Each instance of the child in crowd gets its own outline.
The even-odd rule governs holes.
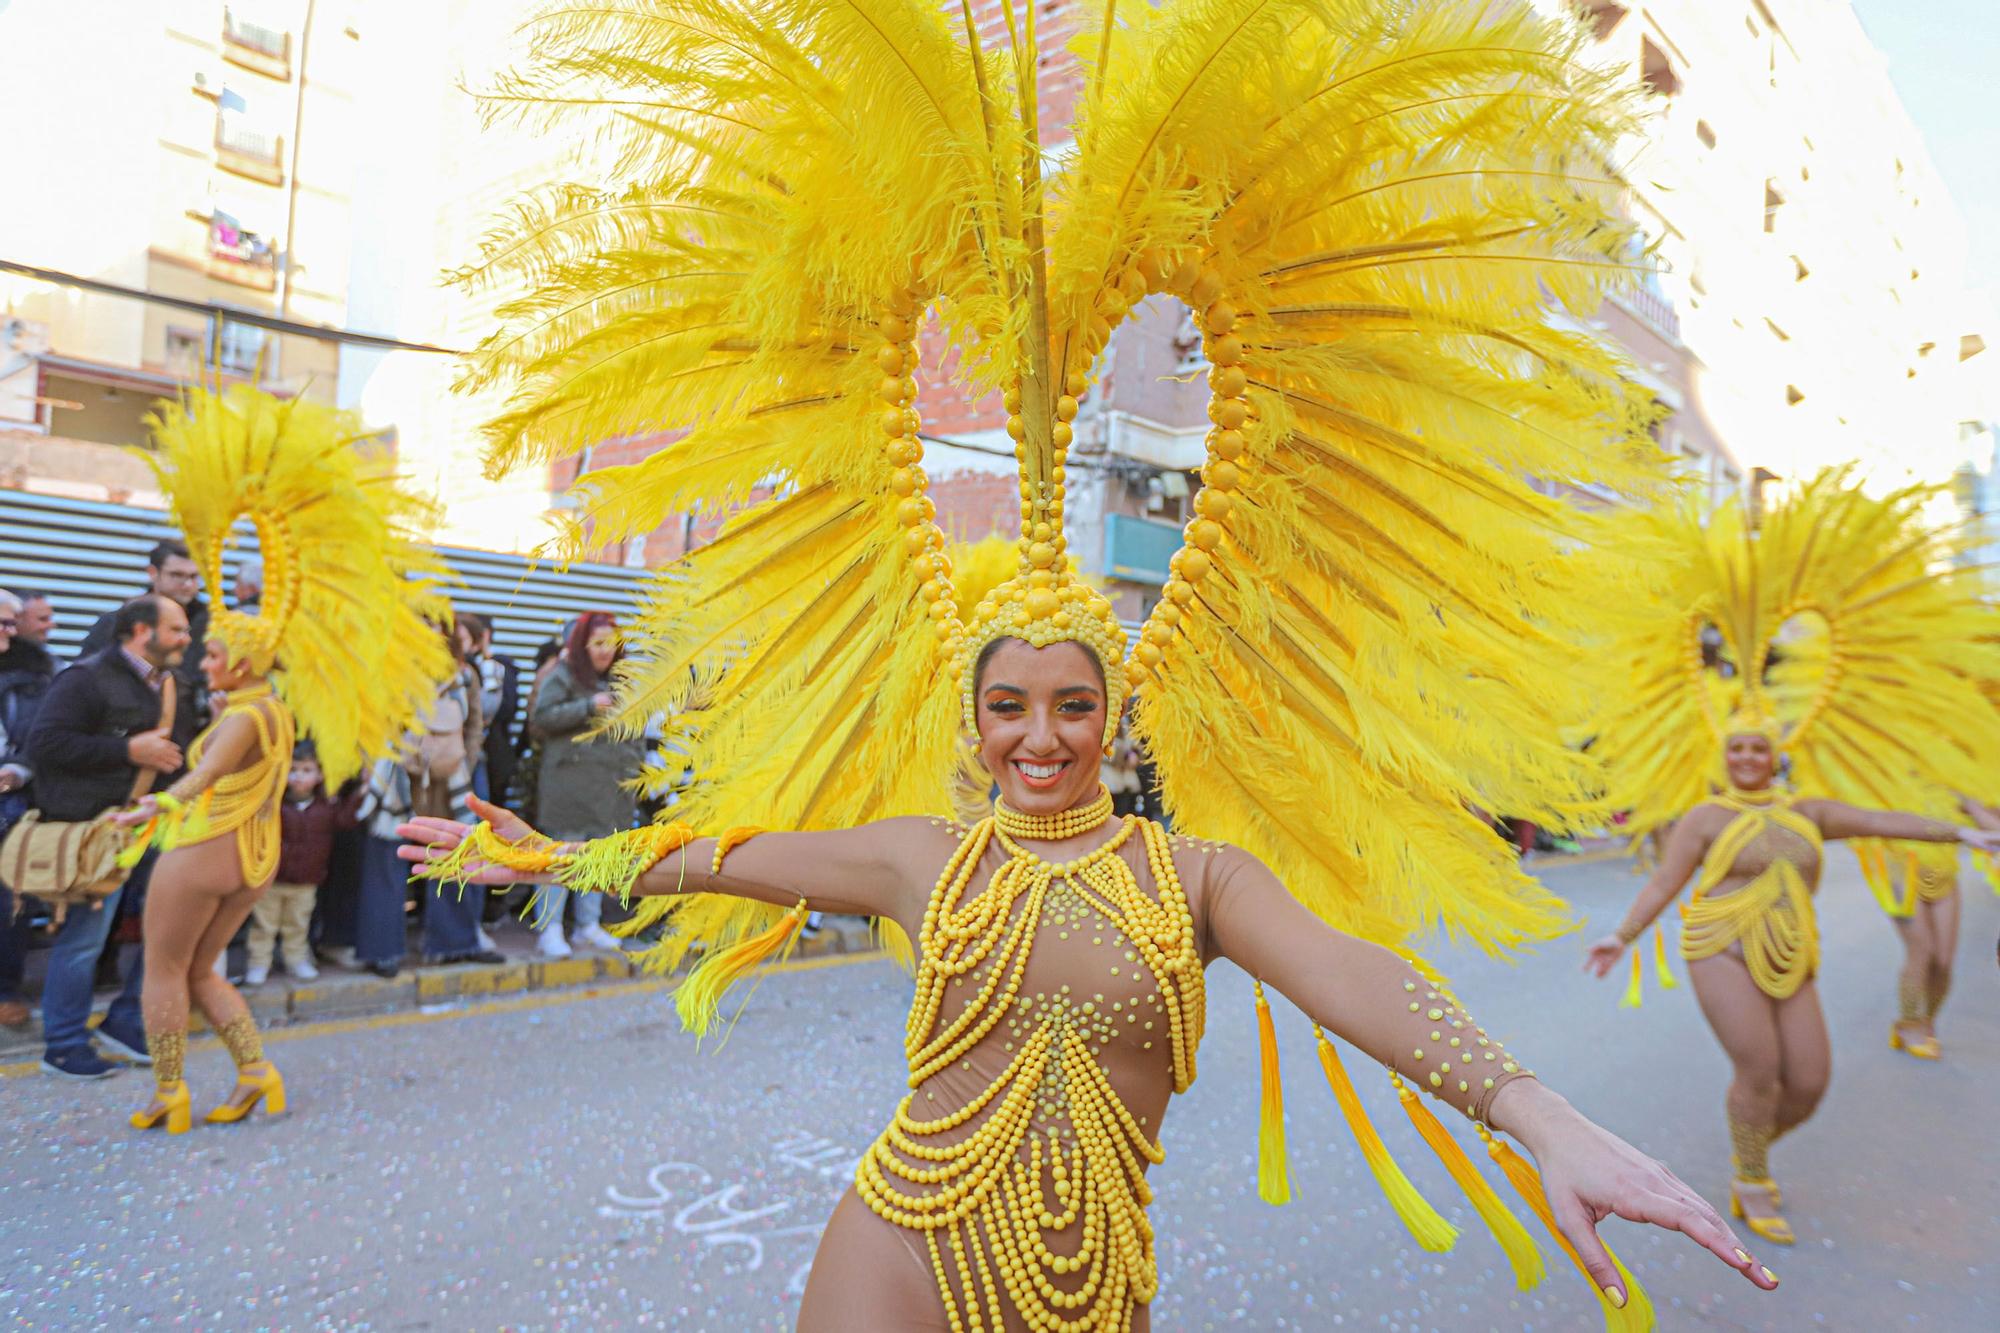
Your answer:
[[[359,792],[338,803],[328,798],[323,789],[323,775],[311,742],[300,742],[294,749],[281,819],[281,850],[277,878],[253,908],[247,940],[248,962],[245,984],[258,986],[268,979],[275,945],[282,943],[286,969],[295,980],[310,980],[318,975],[308,937],[318,890],[325,880],[335,832],[355,827]]]

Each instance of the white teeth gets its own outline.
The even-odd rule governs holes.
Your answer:
[[[1052,777],[1058,774],[1062,768],[1062,764],[1041,764],[1021,763],[1017,766],[1027,776],[1038,779]]]

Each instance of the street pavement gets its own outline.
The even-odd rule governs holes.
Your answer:
[[[19,1328],[606,1329],[760,1330],[790,1328],[819,1227],[902,1089],[901,1035],[909,982],[891,963],[841,956],[768,975],[729,1038],[700,1050],[679,1032],[664,984],[643,983],[284,1029],[269,1045],[292,1090],[289,1114],[170,1138],[124,1128],[148,1088],[138,1072],[83,1086],[39,1074],[0,1080],[0,1325]],[[1844,853],[1834,853],[1822,896],[1825,1000],[1837,1055],[1833,1090],[1818,1117],[1775,1152],[1799,1245],[1751,1247],[1784,1281],[1765,1296],[1681,1239],[1613,1221],[1604,1232],[1651,1292],[1665,1329],[1985,1330],[2000,1327],[2000,1159],[1990,1123],[2000,1100],[2000,902],[1970,875],[1958,988],[1945,1015],[1946,1062],[1922,1066],[1886,1049],[1899,947]],[[1416,1250],[1392,1218],[1348,1138],[1318,1069],[1305,1020],[1279,1001],[1295,1200],[1275,1210],[1255,1199],[1257,1060],[1248,981],[1231,966],[1215,967],[1199,1081],[1166,1120],[1167,1163],[1153,1172],[1162,1279],[1156,1329],[1584,1330],[1601,1327],[1593,1297],[1552,1246],[1548,1283],[1517,1293],[1496,1248],[1396,1110],[1390,1090],[1350,1061],[1383,1134],[1415,1181],[1466,1234],[1447,1256]],[[1725,1197],[1724,1064],[1684,985],[1631,1013],[1615,1006],[1621,983],[1586,981],[1571,938],[1514,967],[1447,950],[1435,955],[1484,1024],[1585,1110],[1663,1159],[1720,1204]],[[1627,862],[1547,866],[1543,876],[1603,930],[1638,888]],[[228,1061],[210,1042],[188,1060],[198,1111],[227,1091]]]

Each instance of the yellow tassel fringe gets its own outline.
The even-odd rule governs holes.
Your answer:
[[[1392,1072],[1391,1080],[1396,1085],[1406,1115],[1466,1195],[1506,1255],[1520,1289],[1527,1290],[1538,1284],[1546,1274],[1540,1250],[1527,1230],[1510,1211],[1454,1139],[1412,1089]]]
[[[1366,1161],[1390,1205],[1420,1247],[1433,1252],[1449,1252],[1460,1233],[1419,1192],[1392,1157],[1366,1113],[1332,1043],[1314,1026],[1319,1056],[1334,1095]]]
[[[775,927],[710,952],[689,974],[674,994],[675,1007],[685,1029],[705,1038],[718,1017],[723,994],[754,967],[775,955],[782,962],[796,942],[808,915],[807,901],[802,897]]]
[[[1263,1201],[1274,1206],[1287,1203],[1291,1197],[1279,1060],[1271,1012],[1260,980],[1255,985],[1255,1000],[1259,1033],[1262,1088],[1259,1136],[1258,1192]]]
[[[501,837],[484,821],[474,826],[450,853],[415,869],[416,877],[463,884],[483,865],[494,865],[528,874],[554,873],[556,883],[575,891],[612,894],[627,902],[639,878],[663,857],[693,841],[696,833],[684,823],[652,824],[574,845],[574,850],[563,851],[565,845],[533,831],[513,841]]]
[[[1643,945],[1637,945],[1632,950],[1630,962],[1630,978],[1628,986],[1619,1003],[1621,1008],[1639,1008],[1643,1002]],[[1653,934],[1653,951],[1656,976],[1662,990],[1676,989],[1678,984],[1669,967],[1663,927],[1656,923]]]
[[[1578,1253],[1558,1228],[1547,1201],[1538,1171],[1508,1145],[1498,1140],[1481,1124],[1478,1129],[1492,1159],[1497,1162],[1515,1190],[1537,1216],[1580,1272],[1590,1277]],[[1592,1278],[1591,1284],[1599,1299],[1609,1333],[1647,1333],[1655,1327],[1654,1311],[1649,1296],[1609,1246],[1605,1248],[1623,1282],[1626,1301],[1622,1308],[1614,1305]]]

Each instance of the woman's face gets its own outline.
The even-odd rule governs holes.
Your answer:
[[[1038,649],[1021,640],[1006,640],[991,654],[977,684],[975,717],[982,761],[993,775],[1008,806],[1025,814],[1052,814],[1089,802],[1097,790],[1107,702],[1101,676],[1089,653],[1077,643],[1063,642]]]
[[[1771,785],[1775,777],[1777,765],[1777,755],[1769,738],[1759,733],[1741,733],[1727,738],[1725,742],[1725,765],[1731,785],[1743,790],[1763,790]]]
[[[613,664],[617,651],[617,630],[611,626],[600,626],[591,633],[586,643],[586,649],[593,668],[600,675],[607,673]]]
[[[219,638],[211,638],[205,642],[201,668],[212,690],[226,692],[240,688],[252,674],[245,663],[230,661],[227,648]]]

